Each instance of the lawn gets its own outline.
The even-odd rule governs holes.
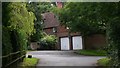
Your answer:
[[[106,56],[106,51],[100,50],[80,50],[76,52],[77,54],[89,56]]]
[[[35,58],[24,58],[23,62],[20,64],[20,68],[35,68],[36,64],[38,63],[39,59]]]

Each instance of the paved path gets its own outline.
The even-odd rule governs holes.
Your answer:
[[[92,56],[85,56],[79,55],[74,53],[74,51],[33,51],[26,53],[28,54],[32,54],[34,58],[35,57],[40,59],[40,60],[37,65],[38,66],[96,66],[97,60],[101,58],[102,58],[104,57]]]

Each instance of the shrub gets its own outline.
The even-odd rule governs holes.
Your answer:
[[[99,59],[97,64],[100,66],[109,66],[109,63],[110,59],[108,58],[101,58],[103,59]]]
[[[55,45],[57,42],[56,38],[57,40],[56,36],[52,35],[47,35],[41,39],[40,43],[41,49],[55,49]]]
[[[109,24],[108,23],[109,27],[107,32],[108,36],[108,41],[109,45],[108,46],[108,51],[107,49],[108,53],[108,57],[111,58],[110,62],[110,66],[111,65],[113,66],[110,68],[119,68],[120,64],[120,56],[119,52],[120,48],[120,30],[119,32],[120,27],[120,23],[118,22],[120,22],[120,18],[118,17],[114,18],[112,18]]]
[[[10,33],[9,29],[3,26],[2,29],[2,56],[9,55],[13,50],[10,37]],[[6,65],[7,63],[11,62],[11,59],[13,58],[6,57],[8,58],[3,58],[2,61],[2,65]]]
[[[10,38],[10,33],[9,29],[3,26],[2,31],[2,55],[6,55],[12,52],[12,46]]]

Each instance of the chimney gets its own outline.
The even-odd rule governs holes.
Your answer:
[[[63,6],[63,2],[62,4],[61,0],[60,0],[56,2],[56,6],[59,8],[62,8]]]

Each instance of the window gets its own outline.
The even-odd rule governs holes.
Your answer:
[[[57,30],[54,26],[53,28],[53,32],[56,33],[57,31]]]
[[[69,27],[66,27],[66,29],[69,29]]]

